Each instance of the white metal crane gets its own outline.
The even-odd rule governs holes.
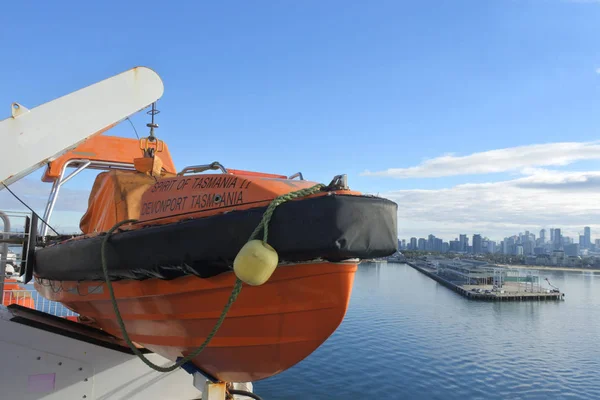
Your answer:
[[[3,161],[0,165],[0,190],[13,183],[80,144],[88,138],[106,131],[121,121],[151,104],[162,96],[164,88],[161,78],[151,69],[144,67],[136,67],[41,105],[30,110],[16,102],[11,104],[12,116],[0,122],[0,139],[3,148],[9,150],[4,153]]]
[[[547,279],[549,278],[545,278],[545,279],[549,286],[554,290],[551,291],[555,292],[559,292],[559,288],[551,284],[549,280]]]

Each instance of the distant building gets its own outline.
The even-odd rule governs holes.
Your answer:
[[[515,250],[516,238],[515,236],[511,237],[506,237],[503,243],[503,247],[502,250],[503,254],[515,254]]]
[[[465,234],[460,234],[459,237],[460,247],[459,251],[463,252],[467,252],[469,244],[467,235]]]
[[[449,243],[447,242],[443,242],[442,245],[442,251],[443,253],[447,253],[449,250]]]
[[[584,235],[585,241],[584,239],[584,244],[583,248],[590,248],[591,246],[591,228],[589,227],[584,227]]]
[[[564,251],[560,250],[554,250],[550,259],[550,263],[553,265],[563,265],[565,257]]]
[[[564,246],[564,252],[566,256],[575,257],[579,256],[580,246],[579,244],[570,244]]]
[[[410,245],[409,249],[413,250],[417,250],[418,249],[417,244],[417,238],[415,237],[411,237],[410,240]]]
[[[553,241],[554,249],[556,250],[560,250],[562,246],[562,242],[561,229],[557,228],[555,228],[554,231],[554,237]]]
[[[473,237],[473,254],[481,254],[482,252],[482,239],[480,234],[474,234]]]
[[[434,249],[435,243],[435,235],[431,234],[429,236],[428,234],[427,245],[426,250],[431,251],[435,251]]]
[[[524,255],[524,249],[522,244],[517,244],[515,247],[515,255]]]
[[[539,236],[539,240],[540,240],[542,244],[545,243],[546,239],[546,230],[541,228]]]
[[[457,252],[461,251],[460,242],[458,239],[456,239],[449,242],[449,251],[456,252]]]
[[[522,244],[523,248],[523,254],[526,255],[532,255],[533,253],[534,246],[534,242],[533,242],[529,240],[527,241],[526,241]]]
[[[556,229],[552,228],[550,230],[550,242],[553,243],[554,243],[555,239],[555,230]]]
[[[483,252],[485,253],[494,254],[496,250],[496,243],[493,241],[488,239],[483,241]]]
[[[427,242],[424,238],[419,238],[418,241],[418,250],[426,251],[426,246]]]
[[[538,246],[533,249],[534,254],[537,255],[542,255],[546,253],[545,248],[546,247],[542,247]]]

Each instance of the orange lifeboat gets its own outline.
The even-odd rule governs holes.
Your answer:
[[[156,145],[156,151],[148,152],[145,143],[142,155],[133,150],[129,169],[112,168],[98,175],[91,192],[88,209],[80,223],[83,235],[49,245],[36,251],[34,265],[35,287],[46,298],[59,302],[82,316],[93,325],[118,337],[123,338],[112,307],[102,268],[101,245],[107,231],[120,221],[132,218],[138,221],[123,226],[111,236],[107,247],[106,266],[127,332],[135,343],[172,360],[188,355],[203,342],[217,321],[236,281],[232,265],[236,256],[260,222],[268,205],[279,196],[315,186],[316,182],[279,175],[228,169],[217,163],[187,168],[176,175],[166,145]],[[349,303],[355,272],[360,259],[392,255],[397,249],[397,205],[389,200],[363,195],[348,188],[344,176],[338,176],[328,185],[310,195],[286,202],[275,209],[268,225],[268,242],[278,253],[280,263],[268,281],[259,287],[245,284],[214,339],[192,362],[202,372],[222,381],[255,381],[270,377],[291,367],[312,353],[335,331],[343,319]],[[44,179],[51,181],[61,168],[81,150],[76,149],[53,162]],[[120,149],[133,144],[99,135],[92,140],[119,142]],[[119,161],[124,161],[122,150]]]

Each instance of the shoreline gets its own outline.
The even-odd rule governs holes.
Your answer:
[[[515,269],[521,269],[542,270],[555,271],[576,272],[600,272],[600,269],[596,268],[581,268],[571,267],[549,266],[525,265],[496,264],[496,265],[508,268]]]

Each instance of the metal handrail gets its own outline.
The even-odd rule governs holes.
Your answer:
[[[182,176],[186,174],[187,173],[198,173],[203,172],[207,170],[216,170],[220,169],[223,173],[227,174],[228,172],[226,168],[221,164],[218,162],[214,162],[210,164],[200,165],[198,165],[185,167],[182,171],[177,174],[178,176]]]
[[[45,298],[38,292],[34,289],[22,288],[24,289],[3,290],[0,300],[0,305],[17,304],[24,307],[33,308],[39,311],[47,313],[59,317],[78,316],[77,313],[67,308],[58,302],[49,300]]]
[[[337,187],[338,189],[347,190],[348,188],[347,180],[347,176],[346,174],[342,174],[340,175],[336,175],[332,180],[328,186],[331,187]]]
[[[37,235],[32,229],[30,222],[31,219],[35,219],[33,213],[29,213],[16,211],[0,211],[0,221],[4,222],[4,226],[0,234],[0,293],[4,290],[5,285],[4,283],[7,277],[11,277],[11,273],[7,273],[6,268],[11,265],[14,269],[13,276],[23,275],[22,271],[27,262],[28,258],[32,255],[27,252],[23,252],[23,246],[21,246],[21,253],[12,251],[8,248],[18,245],[23,245],[30,242],[30,246],[34,245]],[[23,231],[12,229],[15,224],[13,218],[20,218],[24,219],[25,228]]]
[[[58,194],[62,185],[86,169],[105,170],[117,169],[126,170],[135,170],[134,163],[125,163],[105,161],[91,161],[87,159],[73,159],[65,162],[58,179],[54,181],[43,216],[43,221],[49,222],[55,205],[58,198]],[[49,228],[46,224],[42,222],[41,236],[46,236]],[[65,178],[65,174],[68,167],[74,167],[77,169],[72,172]]]
[[[1,243],[0,246],[0,292],[3,296],[6,264],[8,260],[8,243]],[[10,232],[11,228],[9,216],[5,212],[0,211],[0,218],[3,222],[3,230],[6,232]],[[3,233],[2,236],[3,239],[8,239],[11,234]]]
[[[298,172],[288,177],[288,179],[292,180],[298,177],[299,177],[300,180],[304,180],[303,175],[301,172]]]

